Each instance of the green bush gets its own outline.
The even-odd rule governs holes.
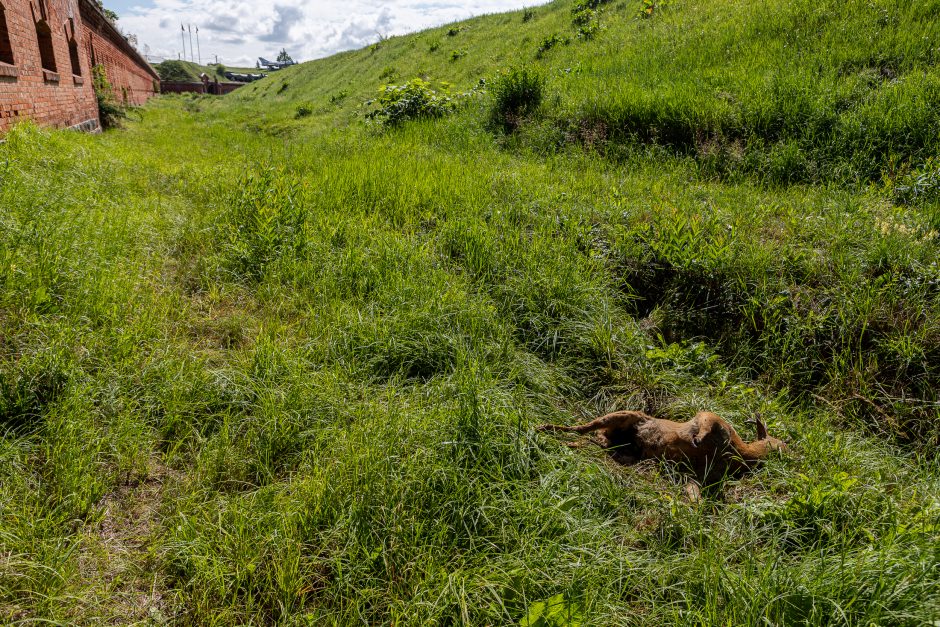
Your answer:
[[[93,86],[97,101],[99,112],[99,118],[102,128],[106,129],[120,126],[120,120],[125,119],[127,116],[124,107],[117,103],[114,97],[113,90],[102,65],[96,65],[92,68]]]
[[[368,104],[378,104],[378,109],[370,112],[367,117],[372,120],[378,120],[386,126],[397,126],[406,121],[423,118],[439,118],[455,110],[455,103],[449,94],[442,94],[432,89],[429,82],[416,78],[403,85],[397,86],[390,85],[382,88],[378,99]]]
[[[513,69],[497,76],[490,89],[492,94],[491,122],[509,133],[517,128],[522,119],[536,112],[539,108],[544,98],[545,86],[545,78],[541,73],[534,69],[522,67]]]
[[[577,26],[584,26],[592,22],[596,15],[596,10],[585,7],[579,4],[573,12],[572,22]]]
[[[303,118],[308,117],[313,114],[313,105],[309,103],[305,103],[298,106],[296,110],[295,119],[299,119]]]
[[[553,34],[543,39],[540,43],[536,53],[536,58],[543,59],[544,54],[558,45],[568,45],[570,42],[570,38],[553,33]]]

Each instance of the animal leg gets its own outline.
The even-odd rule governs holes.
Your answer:
[[[587,434],[601,429],[616,430],[626,429],[652,418],[648,414],[635,411],[622,411],[608,414],[585,424],[572,426],[545,424],[536,428],[540,431],[557,432],[569,432],[581,434]]]
[[[582,448],[586,445],[592,444],[605,449],[609,447],[609,443],[606,437],[602,436],[588,438],[586,441],[582,440],[570,442],[566,445],[571,448]]]
[[[692,445],[698,447],[704,440],[710,436],[714,436],[712,439],[718,444],[725,445],[731,438],[731,433],[733,430],[726,422],[717,415],[705,412],[702,412],[693,419],[698,423],[692,438]]]

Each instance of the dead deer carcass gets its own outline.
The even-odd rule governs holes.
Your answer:
[[[774,451],[786,450],[785,442],[768,435],[766,425],[760,420],[751,421],[756,425],[757,441],[745,442],[731,425],[715,414],[701,411],[687,422],[682,423],[656,418],[639,411],[621,411],[608,414],[583,425],[568,426],[547,424],[537,428],[541,431],[568,432],[583,434],[597,432],[594,442],[611,453],[620,463],[633,463],[645,459],[662,459],[679,463],[691,469],[700,480],[712,480],[727,475],[733,475],[752,468]]]

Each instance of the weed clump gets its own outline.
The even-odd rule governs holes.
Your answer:
[[[585,40],[592,39],[600,31],[599,16],[599,10],[588,7],[583,3],[576,6],[572,12],[572,22],[577,28],[578,37]]]
[[[540,108],[545,95],[545,78],[541,73],[533,69],[524,67],[514,69],[499,75],[490,88],[492,95],[492,107],[490,115],[491,123],[506,132],[511,132],[516,129],[524,118],[533,114]]]
[[[918,169],[905,175],[902,179],[895,184],[894,191],[895,200],[899,203],[909,205],[917,205],[940,200],[940,158],[931,157]]]
[[[308,103],[303,103],[297,107],[295,115],[295,119],[301,119],[309,116],[313,114],[313,108],[312,104]]]
[[[543,58],[546,53],[558,45],[566,45],[570,44],[570,37],[562,36],[557,33],[553,33],[553,34],[543,39],[538,46],[536,54],[536,58],[540,59]]]
[[[230,207],[219,223],[224,236],[223,264],[237,279],[255,281],[262,279],[270,265],[275,263],[288,252],[301,244],[304,225],[304,213],[300,198],[300,189],[295,181],[276,170],[268,168],[242,178],[231,200]]]
[[[127,118],[126,110],[115,99],[112,87],[105,71],[104,66],[96,64],[92,69],[93,87],[99,110],[99,122],[104,129],[113,128],[120,126],[120,121]]]
[[[455,110],[456,104],[451,96],[447,93],[440,93],[434,90],[429,82],[416,78],[400,86],[388,85],[382,88],[379,98],[366,104],[377,104],[378,108],[367,114],[368,119],[380,121],[383,125],[391,127],[400,125],[405,121],[418,119],[439,118]]]

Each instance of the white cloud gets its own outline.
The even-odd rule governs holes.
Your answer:
[[[217,54],[221,62],[231,66],[253,66],[258,56],[274,57],[281,48],[286,48],[296,60],[307,60],[323,57],[344,50],[365,46],[383,36],[397,35],[477,15],[517,9],[539,3],[540,0],[470,0],[464,3],[453,0],[395,0],[387,2],[372,2],[365,0],[276,0],[270,3],[260,3],[255,0],[153,0],[150,6],[138,6],[122,12],[119,24],[124,31],[138,35],[140,43],[154,56],[176,58],[182,52],[183,38],[189,56],[189,33],[181,33],[181,24],[199,26],[199,46],[203,62],[213,61]]]

